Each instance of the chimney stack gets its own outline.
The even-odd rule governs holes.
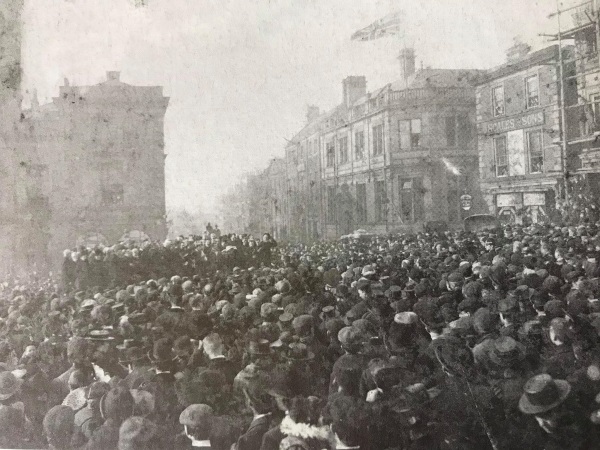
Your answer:
[[[347,76],[343,81],[343,102],[346,107],[348,107],[358,100],[360,98],[366,95],[366,76]]]
[[[416,60],[414,48],[403,48],[400,52],[398,58],[400,62],[400,73],[401,79],[405,81],[405,86],[408,86],[408,81],[411,76],[415,74],[416,66]]]
[[[313,105],[309,105],[307,108],[306,119],[307,119],[307,123],[309,123],[316,119],[320,114],[320,110],[318,106]]]

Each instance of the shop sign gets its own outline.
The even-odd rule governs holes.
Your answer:
[[[531,113],[526,113],[518,116],[491,122],[482,123],[478,124],[479,132],[481,134],[495,134],[507,132],[515,130],[544,125],[545,121],[544,110]]]
[[[498,194],[496,197],[496,206],[500,208],[505,207],[515,206],[521,203],[520,195],[522,195],[518,193],[513,194]]]
[[[466,211],[470,210],[472,206],[472,197],[471,195],[465,194],[460,197],[461,208]]]
[[[545,206],[545,192],[534,192],[532,193],[523,193],[523,202],[524,206]]]

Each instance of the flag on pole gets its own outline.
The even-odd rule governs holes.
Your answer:
[[[399,35],[401,31],[400,25],[401,23],[401,13],[396,11],[395,13],[389,14],[352,34],[351,40],[367,41],[389,36]]]

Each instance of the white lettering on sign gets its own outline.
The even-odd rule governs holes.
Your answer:
[[[545,121],[544,111],[539,111],[533,113],[527,114],[513,118],[501,120],[495,122],[479,124],[480,133],[485,134],[495,134],[526,128],[543,125]]]

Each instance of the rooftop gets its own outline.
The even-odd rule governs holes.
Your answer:
[[[558,45],[553,45],[528,54],[514,61],[510,61],[489,70],[480,77],[477,84],[481,85],[493,80],[539,65],[543,65],[549,61],[558,59]]]

